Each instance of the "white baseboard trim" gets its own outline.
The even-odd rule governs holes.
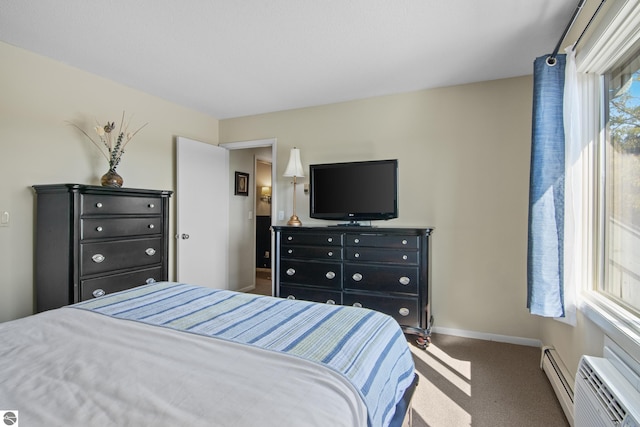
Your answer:
[[[254,285],[249,285],[249,286],[242,288],[238,290],[234,290],[237,292],[245,292],[243,293],[249,292],[255,289],[257,287]]]
[[[540,340],[534,339],[487,333],[442,327],[437,327],[432,327],[432,332],[437,333],[467,338],[479,339],[483,340],[514,344],[535,347],[542,347],[542,343]]]

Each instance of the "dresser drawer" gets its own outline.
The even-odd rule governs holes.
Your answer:
[[[150,265],[161,262],[163,258],[162,239],[158,238],[104,242],[83,244],[80,245],[80,259],[81,261],[80,272],[82,276],[110,271],[142,266]]]
[[[418,294],[418,289],[419,267],[407,267],[386,265],[382,266],[349,263],[345,263],[344,270],[344,288],[349,289],[399,293]]]
[[[419,322],[420,316],[418,299],[412,298],[407,298],[378,295],[373,295],[345,292],[343,295],[343,304],[347,305],[367,308],[387,314],[394,318],[400,325],[408,326],[419,327]]]
[[[82,215],[115,214],[160,214],[162,211],[162,203],[161,199],[153,197],[122,196],[117,195],[81,194],[82,203]]]
[[[404,248],[417,249],[419,246],[419,236],[403,235],[388,235],[366,234],[348,234],[346,237],[346,246],[367,247],[400,248]]]
[[[120,291],[149,283],[165,280],[163,276],[161,267],[146,269],[127,273],[111,275],[93,279],[80,281],[80,299],[81,301]]]
[[[281,257],[284,258],[310,259],[327,260],[342,260],[342,247],[322,246],[283,246],[281,252]]]
[[[346,250],[346,255],[345,259],[349,261],[374,262],[383,262],[401,264],[418,264],[419,260],[419,254],[417,250],[409,249],[405,250],[401,249],[390,249],[363,247],[348,247]]]
[[[162,218],[159,216],[156,217],[142,218],[101,218],[81,219],[81,239],[90,239],[145,235],[158,234],[162,233]]]
[[[339,263],[332,263],[305,261],[300,261],[281,259],[279,283],[299,284],[317,286],[340,289],[342,281],[342,265]]]
[[[303,245],[314,246],[318,245],[335,246],[342,246],[343,242],[343,234],[339,233],[325,233],[321,234],[307,233],[292,233],[288,232],[282,234],[281,245]]]
[[[334,301],[346,305],[357,305],[378,311],[391,316],[400,324],[405,332],[418,335],[424,340],[430,333],[430,314],[426,311],[430,303],[429,240],[433,229],[400,227],[395,228],[377,227],[294,227],[273,225],[276,240],[274,272],[276,295],[318,302]]]
[[[314,288],[309,288],[297,286],[290,286],[282,285],[280,288],[280,297],[283,298],[303,300],[323,303],[332,304],[342,304],[342,293],[338,290],[334,291],[330,290]]]

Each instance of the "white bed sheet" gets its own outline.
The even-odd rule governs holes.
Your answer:
[[[357,391],[342,375],[320,365],[295,357],[231,342],[110,317],[74,308],[62,308],[0,325],[0,409],[19,411],[19,420],[23,426],[214,426],[367,426],[366,409]]]

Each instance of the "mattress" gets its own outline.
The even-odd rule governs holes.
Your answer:
[[[164,282],[140,287],[0,325],[0,408],[18,411],[23,425],[102,425],[339,426],[383,426],[388,425],[403,394],[413,380],[414,366],[406,340],[396,322],[389,316],[370,310],[297,301],[198,287],[193,285]]]

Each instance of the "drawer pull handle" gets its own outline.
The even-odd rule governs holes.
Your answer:
[[[145,251],[145,252],[148,256],[152,256],[156,254],[156,250],[153,248],[147,248]]]
[[[100,202],[99,202],[94,205],[98,208],[102,208],[103,206],[104,205]]]
[[[330,238],[327,238],[327,240],[329,243],[333,242],[333,238],[332,237],[328,237]]]
[[[296,299],[294,295],[288,295],[287,298],[289,300],[294,300]]]
[[[144,282],[147,284],[157,283],[155,282],[157,281],[153,278],[149,278]]]
[[[325,276],[328,279],[334,279],[336,276],[335,272],[331,271],[330,271],[326,273]]]
[[[326,304],[333,305],[337,304],[336,303],[333,299],[330,299],[326,301]]]
[[[290,268],[286,270],[286,274],[289,276],[293,276],[296,272],[294,268]]]
[[[154,229],[155,228],[154,224],[149,224],[148,227],[150,229]]]
[[[356,273],[352,275],[352,279],[357,282],[361,281],[363,278],[362,274],[358,273]]]
[[[407,260],[408,258],[408,256],[407,255],[403,255],[402,258],[403,260]]]
[[[98,226],[97,228],[96,226],[96,230],[97,232],[101,232],[103,231],[103,227],[102,226]]]
[[[403,245],[407,245],[408,241],[405,239],[403,239],[402,242]]]
[[[102,289],[97,289],[92,292],[93,297],[97,298],[105,295],[107,293]]]
[[[292,254],[293,253],[293,249],[288,249],[287,253],[288,251],[288,254]]]
[[[334,253],[331,251],[330,251],[326,254],[330,257],[332,257]]]
[[[355,244],[360,243],[360,240],[357,238],[355,238],[354,241]]]
[[[289,241],[293,240],[293,237],[291,236],[287,236],[287,240]]]
[[[363,307],[361,303],[357,302],[356,301],[353,305],[353,307],[361,308]]]
[[[152,203],[147,206],[151,209],[152,209],[156,206]]]
[[[399,279],[399,283],[403,285],[408,285],[410,282],[410,278],[404,276]]]
[[[95,254],[90,258],[96,263],[101,263],[106,259],[104,255],[100,254]]]
[[[355,253],[354,256],[355,258],[359,258],[360,256],[360,254],[359,253]]]
[[[399,309],[399,314],[402,316],[408,316],[410,314],[410,310],[407,308],[404,307]]]

